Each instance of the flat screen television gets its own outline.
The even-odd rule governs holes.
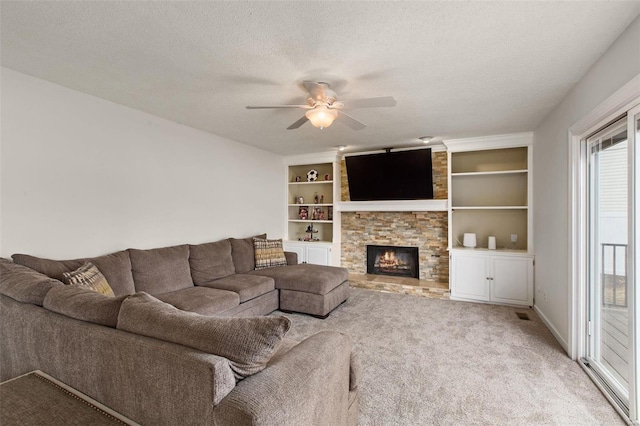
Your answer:
[[[345,157],[350,197],[351,201],[406,200],[433,199],[433,182],[431,149],[424,149],[392,152],[376,154]]]

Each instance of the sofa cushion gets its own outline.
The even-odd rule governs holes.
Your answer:
[[[279,266],[286,266],[288,263],[283,250],[282,239],[271,240],[267,239],[254,238],[253,241],[254,247],[255,269],[261,269]]]
[[[7,259],[2,258],[0,261],[0,293],[13,299],[19,302],[32,304],[42,306],[46,295],[52,288],[57,286],[64,287],[63,283],[38,272],[30,268],[16,264]]]
[[[193,282],[191,276],[189,262],[189,245],[179,245],[170,247],[151,249],[147,250],[129,249],[131,261],[133,277],[136,291],[143,291],[155,295],[174,291],[186,288],[193,287]]]
[[[205,316],[190,312],[182,311],[145,293],[139,293],[129,297],[123,302],[118,319],[117,328],[122,330],[179,344],[227,358],[237,379],[242,379],[263,370],[291,326],[290,320],[283,316],[238,318],[224,318]]]
[[[80,320],[115,328],[120,308],[123,301],[129,295],[123,295],[116,297],[112,297],[101,294],[82,286],[71,285],[69,286],[56,286],[49,291],[44,299],[43,307],[49,310],[72,318]]]
[[[104,276],[95,265],[90,262],[87,262],[75,271],[63,273],[64,279],[66,283],[72,286],[81,286],[98,293],[108,296],[113,297],[114,293],[112,289]]]
[[[201,286],[230,291],[237,293],[239,296],[240,304],[267,293],[275,289],[275,283],[273,279],[269,277],[245,274],[235,274],[225,278],[200,284]]]
[[[235,273],[235,269],[231,253],[231,245],[230,240],[226,239],[220,241],[196,245],[189,245],[189,261],[193,283],[196,285],[221,278],[229,276]]]
[[[198,313],[204,315],[213,315],[234,308],[240,304],[240,299],[238,294],[234,292],[204,287],[191,287],[171,292],[162,294],[155,296],[160,300],[170,304],[179,309]]]
[[[255,238],[266,239],[266,234],[262,234],[242,239],[230,238],[229,240],[232,247],[232,256],[235,269],[235,273],[245,273],[255,269],[255,258],[253,240]]]
[[[303,264],[263,269],[250,272],[248,273],[254,275],[267,276],[274,279],[276,288],[281,289],[298,291],[322,295],[325,295],[340,285],[348,279],[348,271],[346,268],[303,263]]]
[[[131,262],[128,251],[120,251],[114,253],[98,257],[69,260],[55,260],[40,258],[24,254],[14,254],[12,257],[15,263],[23,265],[35,270],[52,278],[62,281],[64,280],[63,273],[73,271],[80,267],[88,261],[94,264],[103,274],[116,295],[131,294],[135,293],[134,283],[131,269]]]

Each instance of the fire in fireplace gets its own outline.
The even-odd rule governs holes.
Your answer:
[[[374,274],[419,278],[418,247],[412,247],[387,246],[371,245],[367,245],[367,274]]]

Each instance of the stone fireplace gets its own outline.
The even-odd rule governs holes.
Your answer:
[[[369,210],[365,211],[342,211],[341,216],[341,266],[345,267],[353,274],[367,274],[367,245],[413,247],[418,249],[417,276],[420,280],[443,284],[447,289],[449,280],[449,261],[447,248],[448,228],[447,211],[376,211]],[[447,200],[447,153],[432,151],[434,198],[440,200]],[[350,201],[348,182],[344,160],[341,162],[341,202]],[[390,280],[405,279],[406,278],[398,277]]]
[[[418,260],[417,273],[419,279],[429,281],[441,283],[449,283],[449,262],[447,248],[447,212],[434,211],[430,212],[367,212],[343,212],[341,218],[342,222],[341,261],[342,266],[348,268],[351,273],[360,274],[367,274],[367,245],[374,245],[408,247],[414,247],[418,249]]]
[[[418,247],[383,246],[377,245],[367,245],[367,273],[371,274],[397,276],[415,278],[419,278]]]

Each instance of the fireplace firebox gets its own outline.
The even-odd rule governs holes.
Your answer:
[[[372,245],[367,245],[367,273],[372,274],[419,278],[418,247],[412,247],[388,246]]]

